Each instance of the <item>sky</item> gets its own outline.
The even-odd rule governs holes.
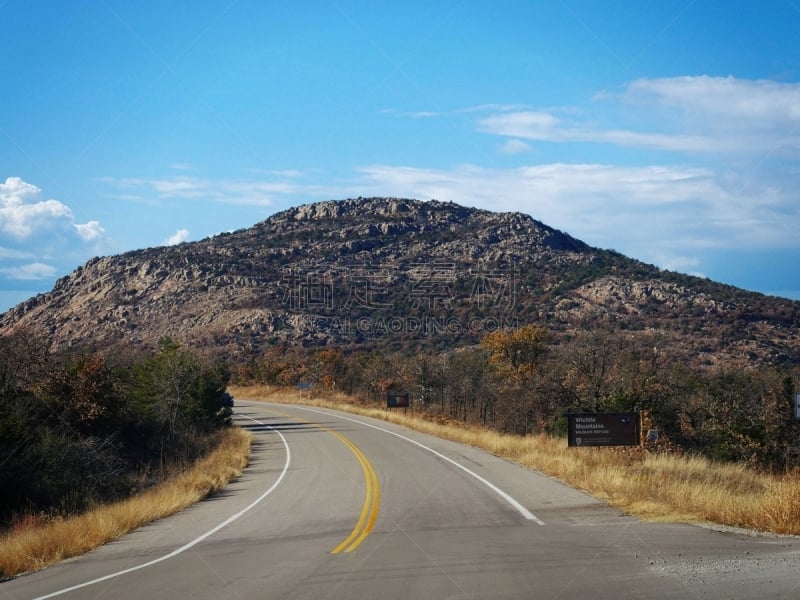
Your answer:
[[[435,199],[497,211],[520,211],[597,247],[608,248],[662,268],[697,275],[762,293],[800,299],[800,0],[607,0],[449,1],[250,1],[0,0],[0,312],[43,291],[92,257],[193,240],[254,225],[278,211],[309,202],[371,196]]]

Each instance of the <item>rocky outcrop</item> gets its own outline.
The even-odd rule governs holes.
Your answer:
[[[687,360],[714,363],[729,361],[800,361],[800,303],[749,293],[703,279],[665,272],[610,251],[595,249],[522,213],[493,213],[450,203],[392,198],[359,198],[310,204],[282,211],[253,227],[178,246],[143,249],[111,257],[94,258],[57,282],[51,291],[28,300],[0,316],[0,334],[24,327],[45,333],[56,347],[91,345],[152,347],[164,335],[237,360],[247,360],[274,344],[337,345],[348,347],[400,346],[444,348],[474,342],[490,330],[536,322],[561,330],[599,326],[661,332],[665,339],[686,351]]]

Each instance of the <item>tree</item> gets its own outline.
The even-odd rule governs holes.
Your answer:
[[[52,403],[60,405],[62,418],[71,426],[83,433],[102,436],[109,435],[116,431],[123,417],[125,393],[124,387],[124,377],[120,377],[101,354],[79,352],[64,355],[58,360],[52,360],[54,364],[47,382],[47,394],[52,399]]]
[[[171,438],[176,439],[193,429],[207,432],[230,421],[231,409],[225,406],[224,395],[231,374],[223,364],[202,361],[169,338],[165,338],[160,341],[158,353],[137,367],[135,375],[135,394],[139,411],[151,424],[165,432]]]
[[[312,358],[309,369],[313,381],[327,391],[333,391],[336,387],[336,383],[344,373],[344,359],[340,352],[334,349],[324,349],[316,352]]]
[[[489,363],[494,370],[495,394],[496,400],[492,406],[496,425],[500,430],[523,434],[544,428],[548,417],[547,399],[541,392],[540,385],[543,372],[543,360],[549,348],[550,335],[548,331],[538,326],[529,325],[510,331],[498,331],[488,334],[481,340],[481,344],[489,353]]]
[[[610,394],[613,386],[611,380],[613,367],[618,349],[618,344],[609,331],[591,331],[579,333],[574,341],[565,350],[565,362],[570,366],[567,375],[567,384],[575,390],[580,409],[595,411],[601,410],[603,402]]]
[[[499,330],[488,334],[481,340],[481,344],[489,353],[489,361],[505,374],[511,377],[526,376],[531,375],[540,359],[545,352],[550,338],[549,333],[546,329],[532,325],[528,325],[514,330],[508,331]]]
[[[449,401],[451,417],[465,421],[469,421],[480,417],[483,421],[487,416],[489,409],[488,405],[493,404],[493,394],[489,387],[488,375],[489,367],[484,352],[477,349],[467,348],[447,355],[443,363],[442,380]]]
[[[779,472],[797,464],[798,455],[800,452],[800,423],[795,419],[794,408],[795,388],[791,377],[783,373],[768,389],[761,403],[764,426],[764,438],[761,459],[761,463]]]

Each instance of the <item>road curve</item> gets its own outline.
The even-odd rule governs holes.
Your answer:
[[[790,598],[800,598],[800,542],[798,538],[725,533],[694,526],[642,522],[549,478],[476,449],[434,438],[383,422],[310,407],[239,402],[236,420],[256,434],[251,462],[241,478],[220,493],[175,516],[154,523],[82,557],[0,584],[0,599],[43,598],[175,599],[184,598],[396,598],[400,599],[487,598]]]

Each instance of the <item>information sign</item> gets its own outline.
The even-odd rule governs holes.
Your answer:
[[[408,408],[410,404],[410,396],[408,392],[387,392],[387,408]]]
[[[635,412],[627,413],[574,413],[568,414],[568,445],[572,447],[583,446],[629,446],[640,445],[640,422],[639,413]]]

